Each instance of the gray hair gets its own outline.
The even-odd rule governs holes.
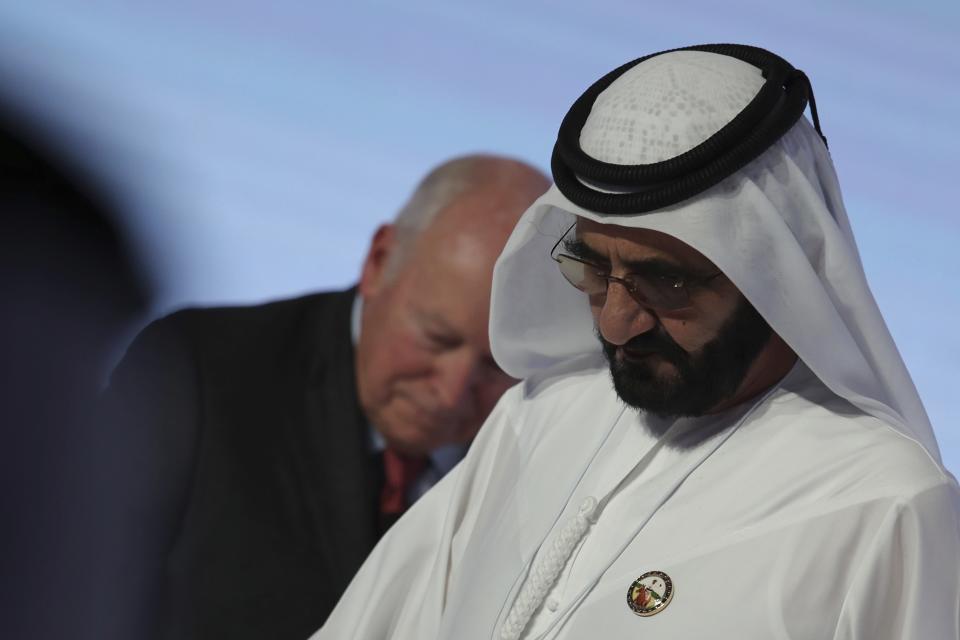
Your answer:
[[[427,228],[437,215],[460,196],[490,181],[490,169],[499,158],[487,155],[469,155],[452,159],[436,167],[422,179],[408,200],[396,216],[394,223],[397,236],[395,249],[386,266],[386,272],[390,277],[398,271],[418,235]]]

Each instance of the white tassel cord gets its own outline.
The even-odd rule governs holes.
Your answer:
[[[546,553],[538,557],[524,582],[520,592],[514,602],[500,632],[500,640],[518,640],[532,617],[542,604],[554,585],[573,552],[588,531],[597,505],[596,499],[591,498],[582,505],[580,513],[568,520],[553,541]]]

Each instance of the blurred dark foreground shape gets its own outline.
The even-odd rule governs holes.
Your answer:
[[[145,634],[146,614],[139,549],[142,534],[126,526],[138,482],[131,473],[136,455],[115,456],[111,452],[143,450],[92,414],[93,403],[118,340],[145,309],[149,296],[117,227],[110,199],[51,142],[52,138],[0,105],[0,371],[0,515],[0,639],[17,640],[138,638]]]

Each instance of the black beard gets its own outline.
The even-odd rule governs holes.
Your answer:
[[[618,347],[608,342],[597,332],[609,364],[615,390],[620,398],[629,406],[649,412],[663,418],[702,416],[722,401],[731,397],[741,384],[750,366],[773,334],[773,330],[744,297],[740,302],[729,319],[723,325],[715,338],[693,353],[683,350],[659,324],[652,331],[633,337],[624,347],[642,352],[654,353],[673,364],[677,372],[668,376],[656,376],[652,364],[646,360],[631,360],[625,357],[617,357]]]

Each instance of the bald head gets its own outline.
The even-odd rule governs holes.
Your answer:
[[[536,168],[515,159],[499,156],[476,154],[454,158],[434,168],[418,185],[409,199],[397,215],[393,225],[395,246],[387,266],[388,276],[394,275],[409,256],[420,235],[435,223],[442,224],[449,232],[458,229],[462,232],[483,236],[483,241],[495,246],[505,230],[509,233],[527,207],[549,187],[549,180]]]
[[[493,267],[519,217],[549,185],[547,178],[533,167],[509,158],[478,155],[454,159],[434,169],[420,184],[393,224],[381,226],[374,236],[359,285],[364,304],[357,354],[357,384],[363,412],[393,448],[413,454],[424,454],[441,445],[470,440],[503,391],[514,382],[497,367],[490,354],[487,326]]]

